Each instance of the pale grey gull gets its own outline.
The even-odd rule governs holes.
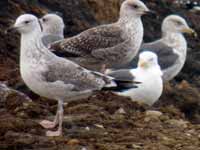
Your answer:
[[[44,45],[48,46],[48,45],[60,40],[64,39],[64,31],[65,25],[63,20],[59,15],[55,14],[47,14],[45,15],[41,18],[39,20],[41,24],[43,34],[44,33],[46,38],[43,38],[43,41]]]
[[[151,51],[157,54],[158,56],[158,61],[162,71],[163,71],[163,79],[165,82],[173,79],[180,72],[184,65],[186,60],[187,52],[187,42],[185,38],[184,37],[183,33],[196,34],[194,30],[190,28],[184,18],[181,17],[177,15],[168,15],[164,20],[162,24],[162,35],[161,39],[155,41],[150,43],[146,43],[142,44],[140,51],[140,52],[145,51]],[[138,57],[137,55],[130,63],[119,68],[134,68],[137,65]],[[120,69],[116,68],[114,69]]]
[[[91,95],[93,91],[101,90],[103,88],[110,88],[117,87],[118,83],[127,83],[127,78],[122,81],[118,81],[115,79],[99,73],[87,70],[71,61],[63,58],[58,57],[48,50],[44,45],[41,40],[42,34],[39,21],[35,16],[29,14],[25,14],[18,17],[12,29],[12,30],[16,30],[21,33],[20,64],[20,70],[21,76],[24,81],[29,88],[34,92],[41,96],[52,99],[58,100],[58,107],[56,116],[53,122],[45,120],[40,123],[43,127],[48,128],[54,128],[58,124],[58,131],[47,131],[47,136],[58,136],[62,135],[63,107],[63,101],[67,101],[75,100],[87,97]]]

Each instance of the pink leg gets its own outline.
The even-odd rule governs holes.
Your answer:
[[[63,111],[64,113],[63,106],[63,101],[59,100],[58,103],[58,111],[57,109],[58,117],[58,124],[59,122],[58,130],[56,131],[47,131],[46,134],[48,136],[62,136],[62,130],[63,116]]]
[[[59,115],[58,112],[55,117],[54,121],[44,120],[40,122],[40,124],[43,128],[50,129],[55,128],[58,123],[58,119]]]
[[[40,122],[40,124],[43,128],[50,129],[55,128],[58,123],[59,115],[59,111],[58,111],[60,108],[60,107],[58,104],[57,111],[56,115],[54,121],[44,120]]]

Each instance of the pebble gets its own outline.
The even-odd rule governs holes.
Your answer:
[[[125,110],[122,108],[120,108],[114,113],[119,114],[126,114]]]
[[[149,111],[151,110],[145,112],[145,114],[146,116],[144,120],[145,122],[149,122],[150,120],[159,119],[159,117],[163,115],[163,113],[159,111],[151,111],[153,110]]]
[[[152,111],[148,110],[150,111],[146,111],[146,116],[151,117],[156,117],[157,118],[161,116],[162,114],[163,116],[163,113],[159,111]]]
[[[104,129],[104,126],[99,124],[95,124],[93,125],[99,128]]]
[[[68,141],[67,144],[68,145],[77,145],[81,142],[77,139],[72,139]]]
[[[188,126],[188,122],[181,119],[179,119],[181,120],[171,119],[165,122],[167,123],[174,127],[181,128],[187,128]]]
[[[85,129],[85,130],[90,131],[90,128],[87,126]]]

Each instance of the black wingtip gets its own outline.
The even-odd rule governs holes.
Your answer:
[[[105,87],[101,90],[107,91],[111,91],[118,92],[127,90],[135,88],[139,88],[138,87],[137,85],[142,83],[140,82],[135,81],[131,81],[125,80],[127,81],[121,80],[115,80],[115,83],[118,85],[115,87]]]
[[[113,87],[106,87],[102,88],[103,91],[107,91],[120,92],[124,91],[135,88],[138,88],[138,86],[134,85],[130,87],[119,87],[121,86]]]

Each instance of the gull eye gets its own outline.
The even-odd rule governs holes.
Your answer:
[[[32,21],[27,21],[29,20],[25,21],[24,20],[24,24],[28,24]]]
[[[183,23],[179,21],[176,21],[176,24],[179,26],[183,25]]]
[[[154,58],[150,58],[149,61],[154,61]]]
[[[139,7],[139,6],[135,4],[131,6],[135,9],[138,9]]]
[[[45,18],[42,19],[43,22],[47,22],[49,20]]]

